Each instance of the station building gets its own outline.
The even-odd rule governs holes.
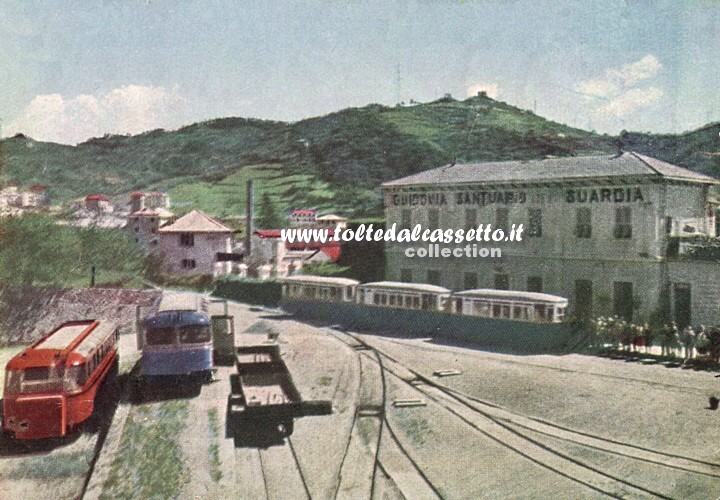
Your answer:
[[[404,251],[409,247],[428,247],[429,243],[386,243],[387,280],[435,284],[454,290],[489,288],[544,292],[569,298],[569,315],[582,320],[613,314],[638,322],[649,321],[654,315],[675,320],[682,325],[720,324],[720,265],[717,261],[699,260],[683,254],[684,241],[715,237],[716,207],[710,190],[719,180],[639,154],[626,152],[614,155],[559,158],[540,160],[461,164],[452,164],[382,184],[387,227],[411,228],[420,223],[423,229],[468,229],[489,224],[508,233],[512,226],[523,225],[522,241],[476,242],[477,248],[500,248],[502,257],[408,257]],[[439,243],[448,248],[465,247],[468,243]]]

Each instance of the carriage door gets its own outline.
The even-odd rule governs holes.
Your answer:
[[[234,317],[229,315],[213,315],[211,318],[211,323],[213,346],[216,359],[224,359],[232,361],[235,359],[235,340]]]
[[[675,321],[681,329],[687,326],[691,323],[691,289],[690,284],[684,283],[676,283],[673,290],[674,308],[674,319]]]
[[[422,294],[421,297],[421,309],[425,310],[429,310],[432,308],[430,298],[431,300],[431,295],[429,294]]]

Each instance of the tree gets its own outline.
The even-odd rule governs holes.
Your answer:
[[[283,219],[278,213],[268,193],[266,191],[263,195],[260,210],[260,215],[257,220],[256,227],[262,229],[276,229],[283,225]]]
[[[3,284],[31,286],[36,283],[61,284],[66,276],[72,273],[78,265],[77,256],[74,251],[77,247],[77,239],[73,237],[72,229],[65,226],[58,226],[52,218],[44,215],[33,214],[20,217],[7,217],[0,220],[0,279]]]

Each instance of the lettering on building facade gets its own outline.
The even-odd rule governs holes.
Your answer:
[[[643,195],[640,188],[636,187],[634,188],[612,188],[590,189],[577,189],[567,190],[566,195],[566,203],[583,203],[606,202],[615,202],[613,203],[644,201]]]

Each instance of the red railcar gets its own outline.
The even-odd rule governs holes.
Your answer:
[[[110,372],[117,369],[117,352],[118,330],[114,324],[92,320],[83,320],[64,323],[11,359],[6,365],[2,423],[3,431],[18,439],[36,439],[63,436],[93,413],[97,391]]]

